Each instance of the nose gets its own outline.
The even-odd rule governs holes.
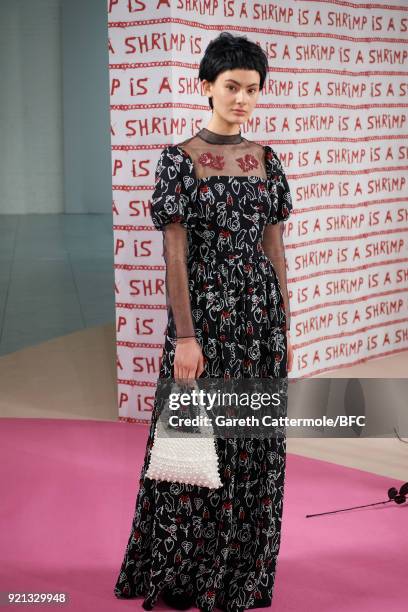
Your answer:
[[[240,90],[237,95],[237,96],[236,100],[237,104],[244,104],[246,100],[246,92],[242,90]]]

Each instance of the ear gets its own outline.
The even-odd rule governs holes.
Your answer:
[[[208,97],[212,95],[211,92],[211,85],[207,80],[203,79],[202,82],[203,89],[204,95],[208,96]]]

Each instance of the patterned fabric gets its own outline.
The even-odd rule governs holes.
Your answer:
[[[151,610],[165,586],[172,585],[175,592],[193,593],[197,607],[206,612],[211,612],[215,607],[232,612],[271,605],[280,541],[286,455],[286,439],[273,437],[265,439],[215,438],[223,487],[217,490],[191,485],[145,479],[152,445],[157,412],[153,410],[131,531],[114,592],[118,598],[144,596],[143,607]],[[287,219],[292,209],[289,187],[281,164],[270,146],[263,147],[267,178],[253,174],[254,158],[247,159],[249,176],[229,174],[197,178],[197,168],[191,156],[179,145],[170,145],[162,151],[156,170],[156,181],[151,210],[154,226],[162,231],[168,223],[178,222],[188,229],[187,261],[191,306],[197,340],[203,350],[205,370],[200,377],[240,378],[245,377],[287,377],[286,317],[278,277],[262,246],[264,225]],[[172,312],[170,308],[159,377],[173,378],[176,335]],[[241,154],[236,167],[243,166]]]
[[[197,180],[193,160],[184,149],[177,145],[170,145],[162,150],[156,169],[155,178],[155,188],[152,198],[151,216],[154,226],[161,231],[168,223],[177,222],[190,229],[194,228],[198,222],[202,233],[212,221],[217,223],[218,230],[225,228],[227,219],[232,219],[235,226],[239,224],[248,226],[248,221],[241,215],[245,201],[250,200],[253,215],[261,215],[264,222],[274,224],[289,217],[293,207],[289,186],[279,158],[269,145],[263,146],[266,170],[266,180],[256,175],[243,176],[231,175],[210,175]],[[200,154],[198,162],[218,169],[220,162],[215,163],[214,155],[208,152],[205,160]],[[263,233],[259,225],[251,232],[260,240]],[[237,169],[242,166],[242,160],[237,157]],[[238,234],[239,227],[234,227],[234,233]],[[214,215],[215,204],[219,215]],[[207,161],[211,154],[211,164]]]

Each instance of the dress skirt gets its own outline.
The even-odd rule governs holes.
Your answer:
[[[154,405],[129,540],[113,593],[119,598],[143,597],[143,608],[153,609],[163,588],[170,585],[175,592],[193,594],[196,606],[204,612],[211,612],[214,608],[234,612],[271,605],[280,545],[286,459],[286,437],[254,438],[215,438],[222,488],[214,489],[193,485],[153,480],[145,477],[149,462],[158,412],[157,396]],[[197,338],[201,345],[205,361],[205,370],[200,377],[222,377],[226,372],[233,377],[286,377],[287,346],[284,322],[283,302],[278,300],[279,317],[266,318],[266,329],[258,323],[251,326],[251,334],[240,344],[236,320],[233,331],[229,322],[223,329],[212,329],[208,322],[197,330]],[[171,310],[163,350],[159,377],[173,378],[176,341],[173,335],[174,327]],[[269,282],[263,278],[265,295],[272,295],[267,283],[276,282],[266,262],[263,271],[245,276],[246,282],[260,281],[256,274],[268,274]],[[239,305],[243,320],[248,318],[248,301]],[[225,335],[221,342],[215,343],[210,339]],[[233,332],[235,336],[235,344],[229,341]]]

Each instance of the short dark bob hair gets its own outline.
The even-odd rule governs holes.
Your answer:
[[[228,32],[221,32],[219,36],[208,44],[199,66],[199,81],[204,79],[210,82],[214,82],[220,73],[228,70],[241,69],[256,70],[260,75],[260,89],[262,89],[265,81],[268,70],[268,62],[267,55],[259,45],[249,40],[244,36],[235,36]],[[209,97],[209,104],[211,109],[213,109],[212,97]]]

